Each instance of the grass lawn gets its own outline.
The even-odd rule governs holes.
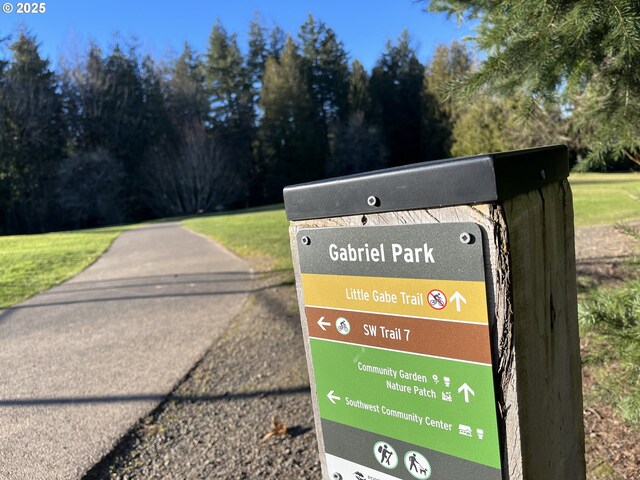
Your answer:
[[[210,236],[241,256],[252,258],[259,257],[271,257],[274,261],[272,269],[288,269],[292,267],[289,248],[288,224],[282,206],[273,206],[248,212],[235,212],[194,218],[183,221],[184,225],[193,230]],[[575,219],[576,226],[582,226],[621,222],[636,219],[640,220],[640,174],[604,174],[584,173],[571,175],[570,180],[574,197]]]
[[[289,223],[282,206],[273,206],[251,211],[241,211],[223,214],[198,217],[182,221],[183,225],[190,229],[211,237],[239,255],[250,259],[257,260],[267,257],[271,260],[269,267],[274,270],[292,270],[288,230]]]
[[[575,222],[576,226],[582,226],[623,222],[633,220],[640,220],[640,173],[572,173],[569,178],[574,198]]]
[[[120,226],[93,230],[35,235],[8,236],[0,237],[0,309],[13,305],[76,275],[99,257],[111,244],[124,228]]]

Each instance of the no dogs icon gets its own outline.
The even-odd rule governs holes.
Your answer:
[[[428,294],[427,298],[429,305],[433,308],[437,310],[442,310],[447,304],[447,298],[445,294],[441,291],[437,289],[432,289]]]

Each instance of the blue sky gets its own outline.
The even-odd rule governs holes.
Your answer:
[[[126,39],[135,34],[139,41],[142,53],[150,53],[154,58],[163,59],[172,52],[180,52],[185,39],[200,52],[204,52],[213,23],[218,17],[229,32],[237,32],[241,48],[246,49],[246,33],[254,13],[258,12],[266,25],[277,24],[287,32],[296,32],[309,13],[335,30],[352,58],[358,58],[370,70],[389,39],[395,39],[406,27],[419,46],[418,53],[423,62],[429,58],[435,46],[473,34],[468,25],[458,26],[455,19],[448,19],[444,16],[424,12],[424,4],[410,0],[192,0],[187,2],[158,0],[154,2],[135,0],[51,0],[46,2],[46,12],[42,14],[17,14],[17,0],[0,0],[11,3],[14,8],[12,13],[0,13],[0,37],[15,33],[17,29],[25,27],[36,36],[41,46],[41,54],[56,64],[62,52],[83,52],[89,40],[94,40],[105,49],[114,44],[114,34]]]

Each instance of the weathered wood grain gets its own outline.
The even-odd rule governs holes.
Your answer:
[[[569,184],[565,181],[506,201],[504,207],[507,228],[512,281],[511,290],[513,309],[513,338],[515,357],[517,361],[517,400],[520,422],[521,470],[509,478],[537,479],[580,480],[585,478],[581,369],[578,332],[572,199]]]

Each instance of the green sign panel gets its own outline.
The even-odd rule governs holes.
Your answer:
[[[298,234],[301,279],[315,386],[316,402],[321,420],[327,468],[332,479],[408,479],[501,480],[501,464],[491,357],[481,231],[474,223],[441,224],[374,227],[303,229]]]

